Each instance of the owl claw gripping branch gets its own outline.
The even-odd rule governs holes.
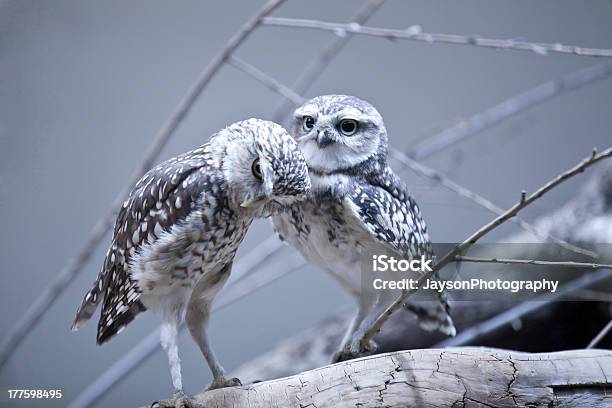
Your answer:
[[[113,238],[102,268],[92,288],[86,295],[77,313],[73,326],[75,331],[92,316],[99,302],[104,301],[98,327],[97,342],[102,344],[118,333],[140,313],[150,308],[162,309],[161,343],[168,356],[176,405],[185,405],[177,343],[178,326],[184,311],[187,325],[191,335],[200,348],[213,374],[212,389],[241,384],[238,379],[228,379],[210,347],[206,329],[214,297],[229,277],[235,253],[253,219],[276,214],[286,206],[305,197],[310,190],[310,181],[305,160],[296,143],[284,129],[275,123],[256,119],[250,119],[231,125],[212,136],[209,142],[196,149],[162,163],[144,175],[131,192],[120,211],[114,229]]]

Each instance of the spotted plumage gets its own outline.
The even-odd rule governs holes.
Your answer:
[[[293,139],[277,124],[252,118],[229,126],[211,137],[210,141],[198,148],[159,164],[140,179],[121,208],[116,221],[110,248],[94,285],[85,297],[72,327],[77,329],[92,316],[98,303],[103,301],[97,336],[98,343],[103,343],[119,332],[140,313],[150,308],[160,308],[165,312],[162,327],[162,344],[168,353],[174,385],[178,393],[182,387],[176,347],[176,328],[186,305],[188,327],[205,356],[214,374],[213,387],[231,385],[209,347],[204,333],[212,300],[229,275],[235,253],[253,219],[275,214],[309,191],[310,183],[305,161]]]
[[[361,257],[365,250],[375,253],[394,253],[403,258],[432,257],[432,252],[429,235],[419,207],[402,181],[387,164],[387,133],[381,116],[371,104],[355,97],[340,95],[319,96],[306,102],[295,111],[292,134],[298,141],[307,162],[312,182],[312,194],[307,200],[293,205],[289,211],[273,218],[273,223],[279,236],[298,249],[305,258],[333,275],[357,299],[358,311],[343,340],[341,350],[335,355],[335,361],[353,357],[365,350],[374,348],[374,344],[362,344],[363,336],[380,312],[386,308],[392,300],[387,292],[380,293],[375,300],[362,296]],[[406,307],[416,313],[422,326],[428,329],[438,329],[449,334],[454,334],[454,326],[449,316],[447,301],[443,297],[438,301],[408,303]]]

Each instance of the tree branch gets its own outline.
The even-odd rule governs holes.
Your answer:
[[[276,17],[267,17],[262,20],[262,25],[298,28],[313,29],[332,32],[340,37],[344,37],[348,34],[364,35],[384,38],[392,40],[410,40],[431,43],[440,43],[460,45],[465,45],[508,50],[527,51],[542,55],[550,53],[558,53],[589,57],[612,57],[612,49],[586,48],[584,47],[555,43],[530,42],[514,39],[494,39],[472,36],[423,32],[421,26],[414,25],[406,29],[394,29],[363,26],[356,22],[350,23],[334,23],[315,20]]]
[[[484,197],[466,188],[451,180],[443,174],[412,159],[400,151],[396,150],[391,150],[391,156],[414,172],[421,176],[432,180],[462,197],[466,198],[481,207],[497,215],[501,215],[506,211]],[[543,241],[550,241],[572,252],[586,256],[592,259],[596,259],[598,255],[593,252],[569,243],[559,238],[543,232],[539,230],[534,226],[523,219],[518,217],[514,217],[509,221],[515,223],[538,238]]]
[[[612,62],[607,62],[585,68],[553,80],[543,83],[520,94],[510,98],[471,117],[461,121],[437,134],[418,143],[406,154],[416,160],[421,160],[446,149],[499,123],[508,118],[531,108],[553,98],[595,82],[612,76]]]
[[[454,262],[488,263],[490,263],[520,265],[532,265],[552,267],[577,268],[587,270],[593,270],[605,268],[608,269],[612,269],[612,265],[610,264],[587,263],[570,261],[554,261],[534,260],[518,259],[496,258],[485,258],[462,256],[458,255],[454,257]]]
[[[586,349],[591,349],[595,347],[611,330],[612,332],[612,320],[610,320],[607,324],[593,339],[587,346]]]
[[[330,41],[317,56],[312,59],[312,60],[301,73],[290,87],[297,93],[303,95],[321,75],[326,68],[347,44],[352,36],[337,36]],[[367,0],[350,19],[360,24],[365,23],[376,11],[379,7],[383,4],[384,0]],[[284,123],[291,113],[291,111],[296,105],[284,100],[277,106],[272,116],[274,121],[280,123]]]
[[[555,178],[542,186],[532,194],[528,196],[523,193],[519,202],[504,213],[481,228],[474,233],[439,260],[431,270],[423,275],[419,280],[416,286],[420,287],[437,272],[453,260],[453,259],[475,243],[481,238],[514,216],[520,211],[540,198],[545,194],[560,184],[602,160],[612,156],[612,148],[608,148],[599,154],[594,150],[591,156],[587,158],[572,168],[560,174]],[[369,341],[374,335],[390,317],[394,313],[401,308],[407,298],[417,290],[407,290],[400,295],[378,318],[372,326],[366,333],[364,337],[365,342]]]
[[[282,96],[296,105],[303,103],[305,99],[290,88],[282,84],[262,71],[250,64],[235,56],[230,56],[227,61],[229,64],[263,84],[270,89]]]

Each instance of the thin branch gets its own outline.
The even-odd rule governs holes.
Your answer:
[[[534,202],[563,182],[582,172],[586,169],[602,160],[612,156],[612,147],[611,147],[598,154],[595,150],[590,156],[572,168],[560,174],[555,178],[542,186],[531,195],[522,194],[520,201],[504,213],[485,225],[474,233],[461,243],[456,246],[437,262],[432,269],[421,277],[418,282],[417,287],[421,286],[436,273],[452,261],[457,256],[470,247],[481,238],[502,224],[516,215],[520,211]],[[407,290],[400,295],[378,318],[365,334],[364,339],[365,342],[369,341],[380,329],[385,322],[389,319],[391,315],[401,308],[407,298],[417,290]]]
[[[296,105],[302,104],[305,100],[302,96],[298,94],[290,88],[282,84],[273,78],[269,76],[254,66],[234,56],[230,56],[226,62],[248,75],[254,78],[273,91],[279,94]]]
[[[327,22],[316,20],[275,17],[267,17],[262,20],[262,25],[322,30],[332,32],[340,37],[344,37],[348,34],[353,34],[380,37],[392,40],[410,40],[431,43],[439,43],[474,46],[499,49],[507,49],[532,52],[542,55],[550,53],[559,53],[590,57],[612,57],[612,49],[587,48],[583,47],[553,43],[530,42],[514,39],[494,39],[472,36],[423,32],[421,26],[414,25],[406,29],[394,29],[363,26],[356,22],[344,24]]]
[[[423,177],[430,179],[436,182],[455,193],[473,202],[479,206],[497,215],[503,214],[505,210],[478,194],[466,188],[451,180],[443,174],[420,163],[398,150],[392,150],[391,155],[402,164]],[[594,252],[584,249],[548,234],[543,233],[534,226],[521,218],[517,217],[510,220],[543,241],[550,241],[570,251],[595,259],[598,257]]]
[[[419,161],[441,151],[447,149],[451,146],[499,123],[506,119],[531,108],[553,98],[606,78],[612,76],[612,62],[607,62],[585,68],[539,85],[521,94],[512,97],[467,119],[461,121],[456,124],[417,144],[407,153],[410,157]]]
[[[610,320],[607,324],[591,341],[587,346],[586,348],[589,349],[594,348],[605,337],[612,329],[612,320]]]
[[[516,306],[511,308],[506,311],[480,323],[463,330],[454,337],[445,339],[431,347],[437,348],[454,347],[467,345],[476,343],[483,336],[494,332],[503,327],[524,316],[542,309],[552,302],[560,300],[576,292],[592,285],[598,284],[612,277],[612,272],[609,270],[602,270],[583,275],[565,284],[554,293],[550,292],[540,295],[535,300],[523,302]]]
[[[68,285],[83,268],[112,225],[114,218],[130,188],[135,184],[146,171],[150,169],[163,148],[187,115],[203,91],[223,65],[226,60],[260,23],[262,19],[282,4],[286,0],[270,0],[241,27],[228,41],[223,48],[209,63],[203,70],[177,106],[169,119],[157,133],[152,143],[147,150],[144,157],[129,179],[129,181],[116,198],[105,216],[97,222],[85,243],[76,256],[72,258],[37,299],[32,304],[22,317],[7,333],[0,347],[0,369],[4,365],[22,341],[31,333],[33,329]]]
[[[305,95],[307,91],[320,76],[326,68],[347,44],[352,36],[335,36],[310,63],[302,72],[290,87],[298,94]],[[365,23],[376,11],[382,4],[385,0],[367,0],[350,19],[359,24]],[[273,120],[279,123],[283,123],[290,115],[292,110],[296,105],[284,100],[275,110],[273,116]]]
[[[159,337],[159,329],[155,329],[99,376],[88,386],[70,403],[69,408],[83,408],[91,406],[107,393],[112,388],[161,348]],[[291,273],[295,272],[307,264],[304,260],[299,260],[290,268],[277,269],[265,274],[253,275],[253,270],[247,267],[249,259],[241,258],[245,261],[239,262],[235,265],[236,269],[248,268],[241,274],[239,278],[229,283],[224,289],[218,301],[213,304],[213,314],[222,309]],[[179,330],[184,331],[185,326],[183,321]]]
[[[517,265],[530,265],[554,267],[589,269],[612,269],[612,265],[610,264],[587,263],[570,261],[550,261],[534,260],[518,259],[496,258],[485,258],[462,256],[458,255],[453,258],[454,262],[486,263]]]

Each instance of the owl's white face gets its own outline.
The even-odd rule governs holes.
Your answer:
[[[326,95],[317,97],[307,102],[295,111],[292,134],[298,141],[311,173],[331,174],[335,172],[352,168],[374,157],[382,152],[386,153],[386,131],[381,116],[371,104],[352,96],[336,95]]]
[[[218,157],[232,196],[235,202],[252,215],[256,217],[266,217],[281,210],[295,201],[303,199],[310,191],[310,182],[306,162],[295,140],[278,124],[258,119],[251,119],[235,123],[222,130],[214,140],[215,147],[219,152]]]

